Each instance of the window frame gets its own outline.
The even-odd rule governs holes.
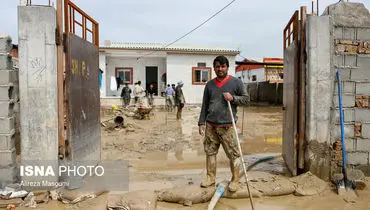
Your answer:
[[[120,70],[129,71],[130,71],[130,80],[129,85],[133,85],[133,68],[131,67],[116,67],[115,70],[115,75],[116,79],[118,77],[118,73]]]
[[[210,67],[192,67],[192,85],[204,85],[208,82],[196,82],[195,79],[195,72],[198,71],[202,71],[207,70],[208,72],[209,80],[213,79],[212,78],[212,68]]]

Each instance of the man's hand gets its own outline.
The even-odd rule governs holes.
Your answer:
[[[223,92],[224,98],[227,102],[228,101],[233,101],[233,97],[229,92],[225,92],[224,94]]]
[[[199,125],[199,134],[203,136],[205,132],[205,125]]]

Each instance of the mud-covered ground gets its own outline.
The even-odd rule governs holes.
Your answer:
[[[198,184],[205,175],[205,155],[203,151],[202,138],[198,133],[197,124],[200,108],[188,108],[183,111],[183,119],[178,121],[174,112],[169,114],[163,110],[153,110],[149,120],[139,120],[132,117],[125,117],[126,128],[119,130],[108,130],[102,126],[102,160],[115,160],[119,159],[128,160],[130,165],[129,191],[142,190],[157,190],[190,183]],[[281,153],[282,127],[282,112],[280,107],[249,107],[244,109],[239,109],[239,120],[237,126],[242,145],[243,152],[249,163],[264,154],[276,154]],[[370,190],[359,191],[359,197],[356,203],[346,203],[329,187],[325,192],[319,195],[300,197],[290,195],[286,196],[255,198],[257,210],[268,209],[274,210],[289,209],[370,209]],[[105,209],[108,193],[97,198],[82,202],[76,205],[64,205],[53,201],[46,205],[39,205],[38,209]],[[262,171],[289,176],[282,160],[278,159],[268,163],[259,165],[252,170]],[[215,209],[251,209],[248,199],[229,200],[221,198]],[[231,178],[227,158],[221,148],[218,157],[217,181],[222,181]],[[191,207],[185,207],[179,204],[172,204],[159,202],[157,209],[204,209],[208,204],[198,204]],[[114,117],[110,111],[104,111],[101,117],[102,122]],[[110,192],[111,195],[120,194],[125,192]],[[244,114],[244,123],[242,119]]]

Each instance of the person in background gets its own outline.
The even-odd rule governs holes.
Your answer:
[[[135,104],[136,104],[141,102],[141,98],[142,96],[145,92],[144,88],[141,85],[141,81],[138,81],[135,86],[134,88],[134,92]]]
[[[171,86],[173,89],[175,93],[173,97],[173,101],[175,102],[175,99],[176,95],[175,97],[176,91],[176,89],[175,84],[172,84]],[[176,107],[176,105],[177,104],[173,103],[173,107],[174,111]]]
[[[124,103],[123,104],[125,108],[130,104],[131,94],[132,91],[131,90],[129,87],[128,83],[126,83],[124,88],[123,88],[121,93],[121,97]]]
[[[154,97],[153,97],[156,92],[156,91],[153,84],[150,84],[149,87],[148,91],[147,89],[148,97],[148,102],[150,106],[153,106],[154,101]]]
[[[172,112],[173,110],[173,106],[174,102],[173,97],[174,99],[175,92],[170,85],[171,84],[168,84],[165,92],[166,94],[166,104],[167,110],[168,112]]]
[[[184,94],[183,93],[182,88],[184,84],[185,83],[181,80],[180,80],[175,90],[175,103],[177,107],[177,118],[179,121],[182,117],[182,110],[184,106],[185,102]]]

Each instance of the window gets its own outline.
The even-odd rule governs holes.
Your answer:
[[[252,75],[252,81],[257,81],[257,76],[256,75]]]
[[[204,62],[198,62],[197,65],[199,67],[206,67],[206,63]]]
[[[121,68],[116,68],[116,77],[120,78],[120,80],[124,83],[129,83],[131,86],[133,83],[133,68],[129,67],[121,67],[123,68],[119,67]]]
[[[193,67],[192,70],[192,84],[197,85],[205,85],[207,81],[209,81],[211,78],[211,68],[209,67]]]

